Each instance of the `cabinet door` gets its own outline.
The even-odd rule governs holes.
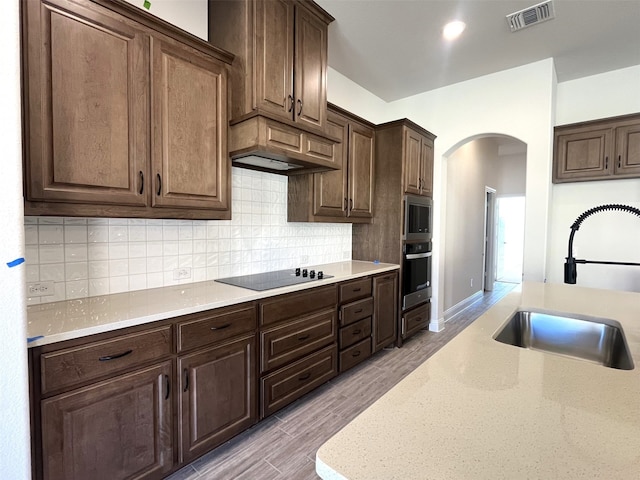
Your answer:
[[[423,138],[421,146],[421,162],[420,166],[421,170],[420,177],[421,181],[420,186],[420,195],[431,197],[433,193],[433,142],[426,138]]]
[[[616,175],[628,176],[640,176],[640,122],[633,125],[629,125],[616,128],[616,155],[614,167],[614,171]]]
[[[153,207],[183,207],[203,209],[225,210],[229,208],[229,192],[227,136],[227,71],[225,65],[186,46],[152,37],[152,90],[153,188]]]
[[[28,143],[25,167],[26,200],[43,201],[143,206],[147,204],[148,120],[148,37],[133,27],[133,23],[119,19],[97,5],[90,10],[63,0],[55,0],[46,4],[38,1],[29,1],[22,4],[26,21],[27,41],[24,77],[28,90],[28,103],[26,109]]]
[[[374,133],[372,129],[366,127],[352,122],[349,127],[349,160],[348,167],[349,189],[349,202],[348,217],[354,217],[371,218],[373,214],[374,165]]]
[[[404,191],[408,194],[420,195],[421,161],[421,154],[422,136],[409,129],[404,129],[404,156],[403,160],[404,176]]]
[[[182,390],[179,399],[178,433],[180,438],[179,462],[188,462],[232,437],[252,425],[257,420],[257,411],[255,334],[229,343],[197,352],[178,358],[178,371]]]
[[[313,181],[314,201],[313,208],[314,215],[336,217],[345,216],[348,208],[348,195],[347,186],[348,166],[347,162],[349,130],[347,119],[333,112],[328,112],[326,133],[341,139],[341,143],[335,145],[335,159],[341,170],[334,170],[313,174]]]
[[[592,129],[594,127],[583,127],[571,132],[557,134],[555,139],[554,172],[554,181],[559,182],[601,179],[608,178],[610,169],[612,142],[613,128]]]
[[[324,129],[326,121],[327,109],[326,95],[327,53],[328,43],[327,36],[328,26],[318,18],[299,4],[296,8],[295,39],[295,66],[294,70],[295,114],[295,121],[312,126]]]
[[[398,273],[393,273],[374,277],[373,282],[374,307],[373,324],[373,348],[374,352],[378,351],[396,341],[397,335],[398,290]]]
[[[173,467],[173,451],[172,412],[170,388],[171,382],[171,360],[161,364],[41,401],[42,419],[43,476],[45,480],[128,479],[158,478]]]
[[[255,108],[267,110],[289,120],[293,119],[294,96],[293,79],[294,57],[294,4],[289,0],[255,0],[255,49],[256,69],[254,82]]]

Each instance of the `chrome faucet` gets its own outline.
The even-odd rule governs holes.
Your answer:
[[[575,284],[577,277],[577,264],[598,264],[615,265],[640,266],[640,263],[604,261],[596,261],[573,258],[573,240],[576,232],[584,220],[590,216],[601,211],[614,210],[625,211],[640,217],[640,210],[631,206],[616,204],[608,204],[599,206],[588,210],[581,214],[571,226],[571,230],[568,247],[568,254],[564,266],[564,283],[571,284]]]

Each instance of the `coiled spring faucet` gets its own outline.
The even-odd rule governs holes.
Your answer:
[[[573,258],[573,240],[576,232],[584,220],[590,216],[598,212],[612,210],[625,211],[640,217],[640,210],[631,206],[616,204],[608,204],[599,206],[588,210],[581,214],[571,226],[571,231],[568,246],[568,254],[564,266],[564,283],[571,284],[575,284],[577,277],[577,264],[598,264],[615,265],[640,266],[640,263],[604,261],[595,261]]]

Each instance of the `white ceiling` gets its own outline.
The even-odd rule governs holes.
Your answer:
[[[386,101],[392,101],[419,93],[547,58],[553,57],[559,82],[640,64],[640,0],[554,0],[555,19],[511,33],[505,18],[507,14],[532,6],[541,0],[315,0],[337,20],[329,26],[329,66]],[[441,31],[444,23],[455,19],[464,21],[468,26],[462,36],[452,44],[441,39]]]

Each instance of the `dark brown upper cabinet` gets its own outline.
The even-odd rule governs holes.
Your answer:
[[[340,166],[341,170],[316,173],[311,176],[292,176],[288,183],[288,221],[370,223],[373,215],[375,140],[374,125],[334,105],[330,105],[327,118],[327,131],[333,136],[340,138],[341,142],[337,147],[336,161]]]
[[[433,138],[421,131],[422,129],[404,126],[404,158],[403,162],[404,168],[404,189],[405,193],[431,197],[433,188]]]
[[[553,183],[631,178],[640,177],[640,114],[630,115],[555,127],[554,136]]]
[[[310,0],[209,0],[209,41],[235,54],[236,60],[233,65],[231,86],[232,100],[230,131],[230,153],[234,160],[248,155],[255,155],[280,161],[290,161],[303,167],[305,173],[314,168],[318,170],[336,169],[336,139],[330,136],[326,128],[327,107],[326,94],[328,25],[334,18]],[[276,173],[297,174],[301,170],[296,168]]]
[[[233,56],[185,33],[122,1],[53,0],[23,2],[23,94],[25,141],[25,214],[30,215],[230,219],[230,174],[227,139],[228,118],[227,79]]]

